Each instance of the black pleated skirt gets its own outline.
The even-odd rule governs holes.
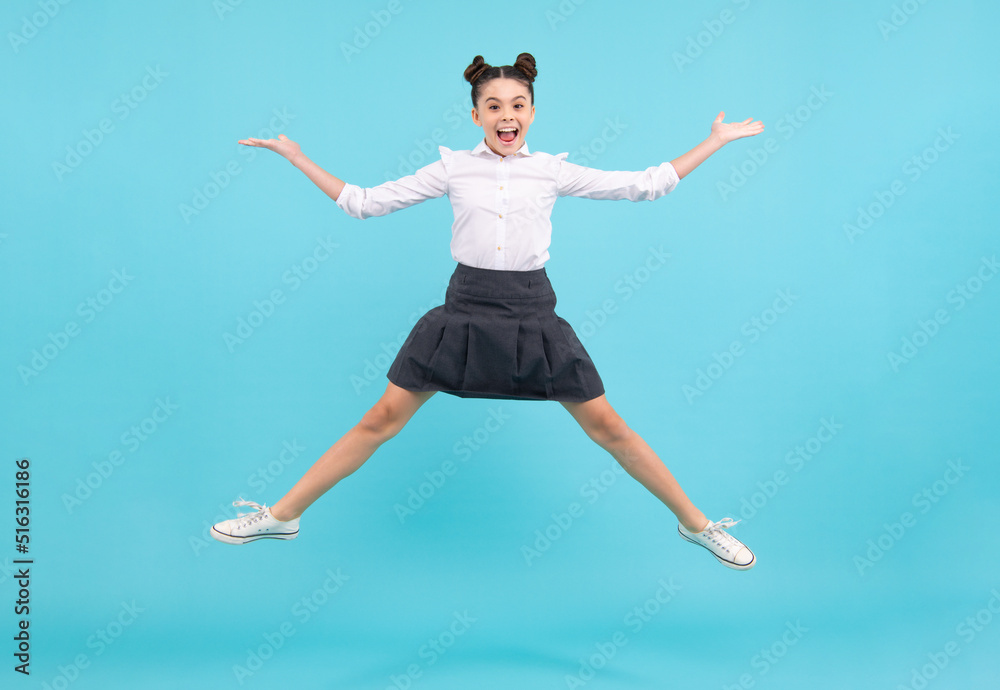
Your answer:
[[[583,402],[604,394],[603,383],[591,359],[569,324],[555,314],[556,297],[544,268],[530,271],[489,270],[470,267],[459,263],[450,280],[444,305],[433,308],[416,323],[387,373],[388,379],[397,386],[414,391],[439,391],[462,397]]]

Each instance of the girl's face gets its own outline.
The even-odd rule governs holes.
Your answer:
[[[514,79],[498,78],[490,81],[482,88],[478,107],[472,109],[472,117],[475,125],[483,127],[486,143],[493,152],[505,157],[514,153],[523,145],[527,131],[534,118],[535,111],[526,85]]]

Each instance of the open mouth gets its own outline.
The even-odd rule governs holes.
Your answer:
[[[497,135],[500,140],[501,141],[508,144],[513,142],[517,137],[519,130],[513,127],[505,127],[497,130]]]

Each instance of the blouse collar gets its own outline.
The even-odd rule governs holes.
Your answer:
[[[495,158],[505,158],[504,156],[500,156],[491,150],[487,145],[484,138],[472,151],[472,155],[481,156],[485,155],[494,157]],[[510,155],[514,156],[522,155],[525,156],[532,156],[525,141],[521,148],[513,154]]]

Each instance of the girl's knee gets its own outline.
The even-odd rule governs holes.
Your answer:
[[[364,414],[358,425],[361,429],[378,437],[383,441],[393,437],[401,430],[407,420],[399,408],[384,400],[380,400]]]
[[[619,415],[609,407],[592,417],[589,421],[586,430],[589,436],[602,447],[613,446],[627,440],[633,432]]]

